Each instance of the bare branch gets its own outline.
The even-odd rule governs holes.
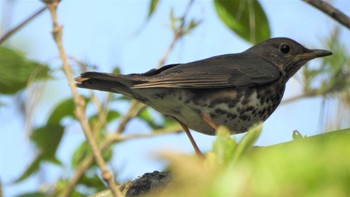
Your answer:
[[[350,18],[346,15],[328,3],[324,1],[320,0],[303,0],[307,3],[318,9],[331,17],[343,25],[350,29]]]
[[[158,136],[167,134],[172,133],[181,132],[182,130],[182,128],[178,125],[175,126],[167,128],[154,130],[150,132],[146,133],[137,134],[133,134],[121,136],[118,136],[112,135],[110,139],[108,139],[114,142],[119,142],[134,139],[145,138]]]
[[[84,106],[85,106],[84,99],[81,98],[77,91],[77,89],[73,81],[73,77],[72,73],[71,68],[68,62],[67,56],[64,49],[62,41],[62,26],[58,24],[57,17],[57,7],[60,0],[54,0],[46,4],[48,9],[50,10],[51,17],[53,25],[53,29],[52,33],[59,52],[60,59],[62,60],[63,65],[63,69],[69,84],[73,97],[76,109],[75,110],[75,114],[81,125],[84,132],[86,138],[91,148],[94,157],[97,164],[101,170],[102,175],[103,179],[107,182],[115,197],[116,196],[123,196],[119,189],[114,180],[112,173],[108,169],[96,143],[93,136],[90,125],[88,123],[86,118]]]
[[[123,132],[126,126],[131,119],[139,114],[146,106],[144,104],[137,102],[139,101],[132,100],[129,108],[125,115],[123,116],[121,121],[118,126],[115,132],[118,135]]]
[[[4,35],[0,37],[0,45],[6,40],[13,34],[23,27],[24,26],[33,19],[38,16],[46,10],[46,6],[44,6],[44,7],[40,9],[34,13],[22,22],[12,29],[4,34]]]

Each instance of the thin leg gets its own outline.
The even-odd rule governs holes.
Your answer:
[[[203,113],[202,112],[202,117],[205,122],[211,127],[216,130],[219,126],[218,124],[217,124],[213,121],[212,120],[209,114]]]
[[[196,153],[199,158],[204,159],[204,155],[201,152],[196,143],[189,130],[187,126],[183,123],[181,121],[177,120],[178,122],[181,126],[187,135]]]

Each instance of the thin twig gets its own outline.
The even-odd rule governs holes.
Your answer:
[[[343,25],[350,29],[350,18],[339,10],[333,7],[333,6],[326,2],[321,0],[305,0],[303,1],[309,4],[323,12],[331,17]]]
[[[1,38],[0,36],[0,45],[9,38],[9,37],[20,29],[33,19],[39,15],[44,11],[46,10],[46,7],[44,7],[40,9],[34,13],[22,22],[12,29],[4,34]]]
[[[118,135],[123,132],[125,128],[129,121],[140,113],[146,106],[144,104],[137,102],[139,101],[133,100],[132,100],[130,104],[130,106],[126,114],[122,117],[121,121],[118,126],[115,132]]]
[[[69,65],[68,61],[62,42],[62,26],[58,24],[57,17],[57,7],[60,0],[54,0],[46,4],[50,12],[52,20],[53,26],[53,31],[52,33],[59,52],[59,55],[62,61],[63,65],[63,69],[68,81],[73,97],[76,109],[75,110],[75,114],[81,125],[84,132],[86,138],[91,148],[94,157],[97,164],[101,170],[103,179],[107,182],[114,196],[122,196],[121,192],[120,192],[118,187],[115,182],[112,174],[107,168],[104,160],[94,139],[90,126],[87,121],[85,113],[84,105],[85,107],[84,99],[77,93],[77,89],[73,81],[73,77],[70,65]]]
[[[292,97],[282,100],[281,104],[288,104],[297,100],[304,98],[306,98],[318,95],[319,94],[311,94],[311,93],[309,94],[306,93]]]
[[[168,48],[163,56],[160,60],[158,64],[157,68],[159,68],[164,65],[166,60],[167,60],[177,41],[182,38],[183,34],[183,30],[187,16],[194,1],[195,0],[190,0],[186,7],[183,16],[180,18],[182,18],[180,26],[174,30],[174,34],[171,42]]]
[[[111,141],[116,142],[120,142],[133,139],[146,138],[158,136],[172,133],[181,132],[182,130],[182,128],[178,125],[172,127],[160,129],[154,130],[150,132],[146,133],[135,134],[131,134],[127,135],[119,136],[112,135],[110,139]]]

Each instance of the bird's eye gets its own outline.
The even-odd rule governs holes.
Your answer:
[[[281,44],[280,50],[281,52],[287,54],[290,50],[290,49],[289,45],[285,44],[283,44],[282,46]]]

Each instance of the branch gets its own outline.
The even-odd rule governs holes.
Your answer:
[[[90,146],[96,162],[101,170],[103,179],[107,182],[114,196],[122,196],[122,195],[118,187],[114,181],[112,173],[107,169],[105,162],[94,139],[90,126],[87,121],[85,114],[85,110],[84,108],[85,104],[84,101],[77,92],[77,89],[73,81],[73,78],[71,68],[68,62],[67,56],[64,49],[62,42],[62,26],[58,24],[57,17],[57,7],[60,0],[53,0],[46,4],[47,7],[50,11],[52,21],[53,25],[53,29],[52,33],[59,52],[59,55],[62,61],[63,65],[63,70],[67,78],[73,97],[76,109],[75,110],[75,114],[81,125],[84,132],[86,138]]]
[[[194,1],[195,0],[190,0],[186,8],[182,17],[181,16],[182,20],[180,26],[174,30],[174,33],[173,38],[168,48],[163,56],[160,60],[158,64],[157,68],[159,68],[165,64],[166,58],[167,60],[169,56],[171,51],[172,51],[176,43],[183,35],[183,30],[185,23],[185,21]]]
[[[350,18],[346,15],[326,2],[321,0],[305,0],[303,1],[309,4],[323,12],[331,17],[349,29],[350,29]]]
[[[39,15],[44,11],[45,11],[47,7],[44,7],[40,9],[34,13],[26,19],[21,23],[19,24],[15,27],[9,31],[5,33],[1,38],[0,36],[0,45],[9,38],[9,37],[20,29],[33,19]]]
[[[150,137],[158,136],[167,134],[174,133],[181,131],[181,129],[178,125],[178,127],[172,127],[165,129],[163,129],[155,130],[145,134],[137,134],[121,136],[116,136],[114,135],[106,138],[101,144],[100,148],[100,152],[102,152],[106,150],[111,144],[115,142],[119,142],[132,139],[136,139]],[[61,196],[69,196],[80,179],[92,164],[94,160],[92,155],[88,155],[77,167],[74,176],[72,177],[62,193]]]
[[[120,142],[133,139],[145,138],[158,136],[167,134],[181,132],[182,130],[182,128],[178,125],[170,127],[167,128],[154,130],[150,132],[146,133],[136,134],[132,134],[120,136],[116,136],[114,135],[110,136],[109,141],[114,142]]]
[[[132,100],[129,108],[127,112],[123,117],[115,132],[117,135],[121,134],[124,130],[129,121],[140,113],[146,106],[144,104],[137,102],[139,101]]]
[[[282,100],[281,104],[287,104],[303,98],[311,97],[313,95],[304,94],[300,94],[302,95],[299,95],[292,97]]]

